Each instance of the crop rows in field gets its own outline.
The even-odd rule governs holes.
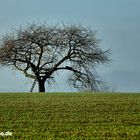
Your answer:
[[[140,94],[109,94],[105,93],[101,94],[68,93],[44,93],[46,94],[38,93],[29,94],[31,93],[5,94],[0,94],[0,132],[12,131],[13,135],[12,136],[4,137],[2,138],[9,139],[34,139],[38,140],[43,139],[103,139],[140,139]]]

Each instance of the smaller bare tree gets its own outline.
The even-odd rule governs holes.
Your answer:
[[[45,84],[46,80],[49,83],[54,77],[55,73],[65,70],[70,71],[71,75],[68,79],[74,87],[83,90],[97,91],[100,90],[100,85],[103,85],[102,81],[98,80],[97,75],[95,71],[96,64],[103,64],[109,62],[108,56],[109,54],[109,50],[103,51],[99,44],[100,40],[96,39],[96,33],[88,28],[74,25],[70,26],[65,26],[60,27],[56,26],[48,26],[44,24],[42,25],[35,24],[31,24],[24,28],[20,28],[19,30],[15,30],[13,33],[3,36],[1,43],[0,54],[0,65],[4,67],[8,67],[15,68],[20,71],[24,73],[28,77],[37,80],[39,87],[39,92],[45,92]]]

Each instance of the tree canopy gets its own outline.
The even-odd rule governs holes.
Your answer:
[[[103,51],[100,46],[100,41],[96,37],[96,32],[86,27],[79,25],[78,26],[74,25],[67,26],[65,25],[61,26],[41,24],[31,24],[22,29],[22,27],[16,30],[10,34],[4,35],[1,40],[0,53],[0,65],[4,67],[15,68],[20,71],[26,76],[32,79],[37,79],[39,87],[39,92],[45,92],[45,82],[49,82],[54,79],[55,74],[65,70],[70,72],[71,75],[68,79],[72,85],[80,90],[96,91],[100,90],[100,85],[102,85],[102,81],[97,78],[97,74],[95,70],[96,64],[104,64],[109,62],[109,54],[110,50]]]

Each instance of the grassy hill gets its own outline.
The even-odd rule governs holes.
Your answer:
[[[9,131],[14,134],[11,136],[0,136],[0,139],[19,140],[55,140],[64,139],[69,140],[92,139],[99,140],[106,139],[117,140],[122,139],[126,140],[129,139],[136,140],[140,139],[140,94],[109,94],[105,93],[95,94],[73,93],[31,93],[0,93],[0,132],[5,132]]]

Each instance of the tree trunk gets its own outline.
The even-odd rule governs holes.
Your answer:
[[[39,93],[40,92],[45,92],[45,81],[43,80],[38,80]]]

